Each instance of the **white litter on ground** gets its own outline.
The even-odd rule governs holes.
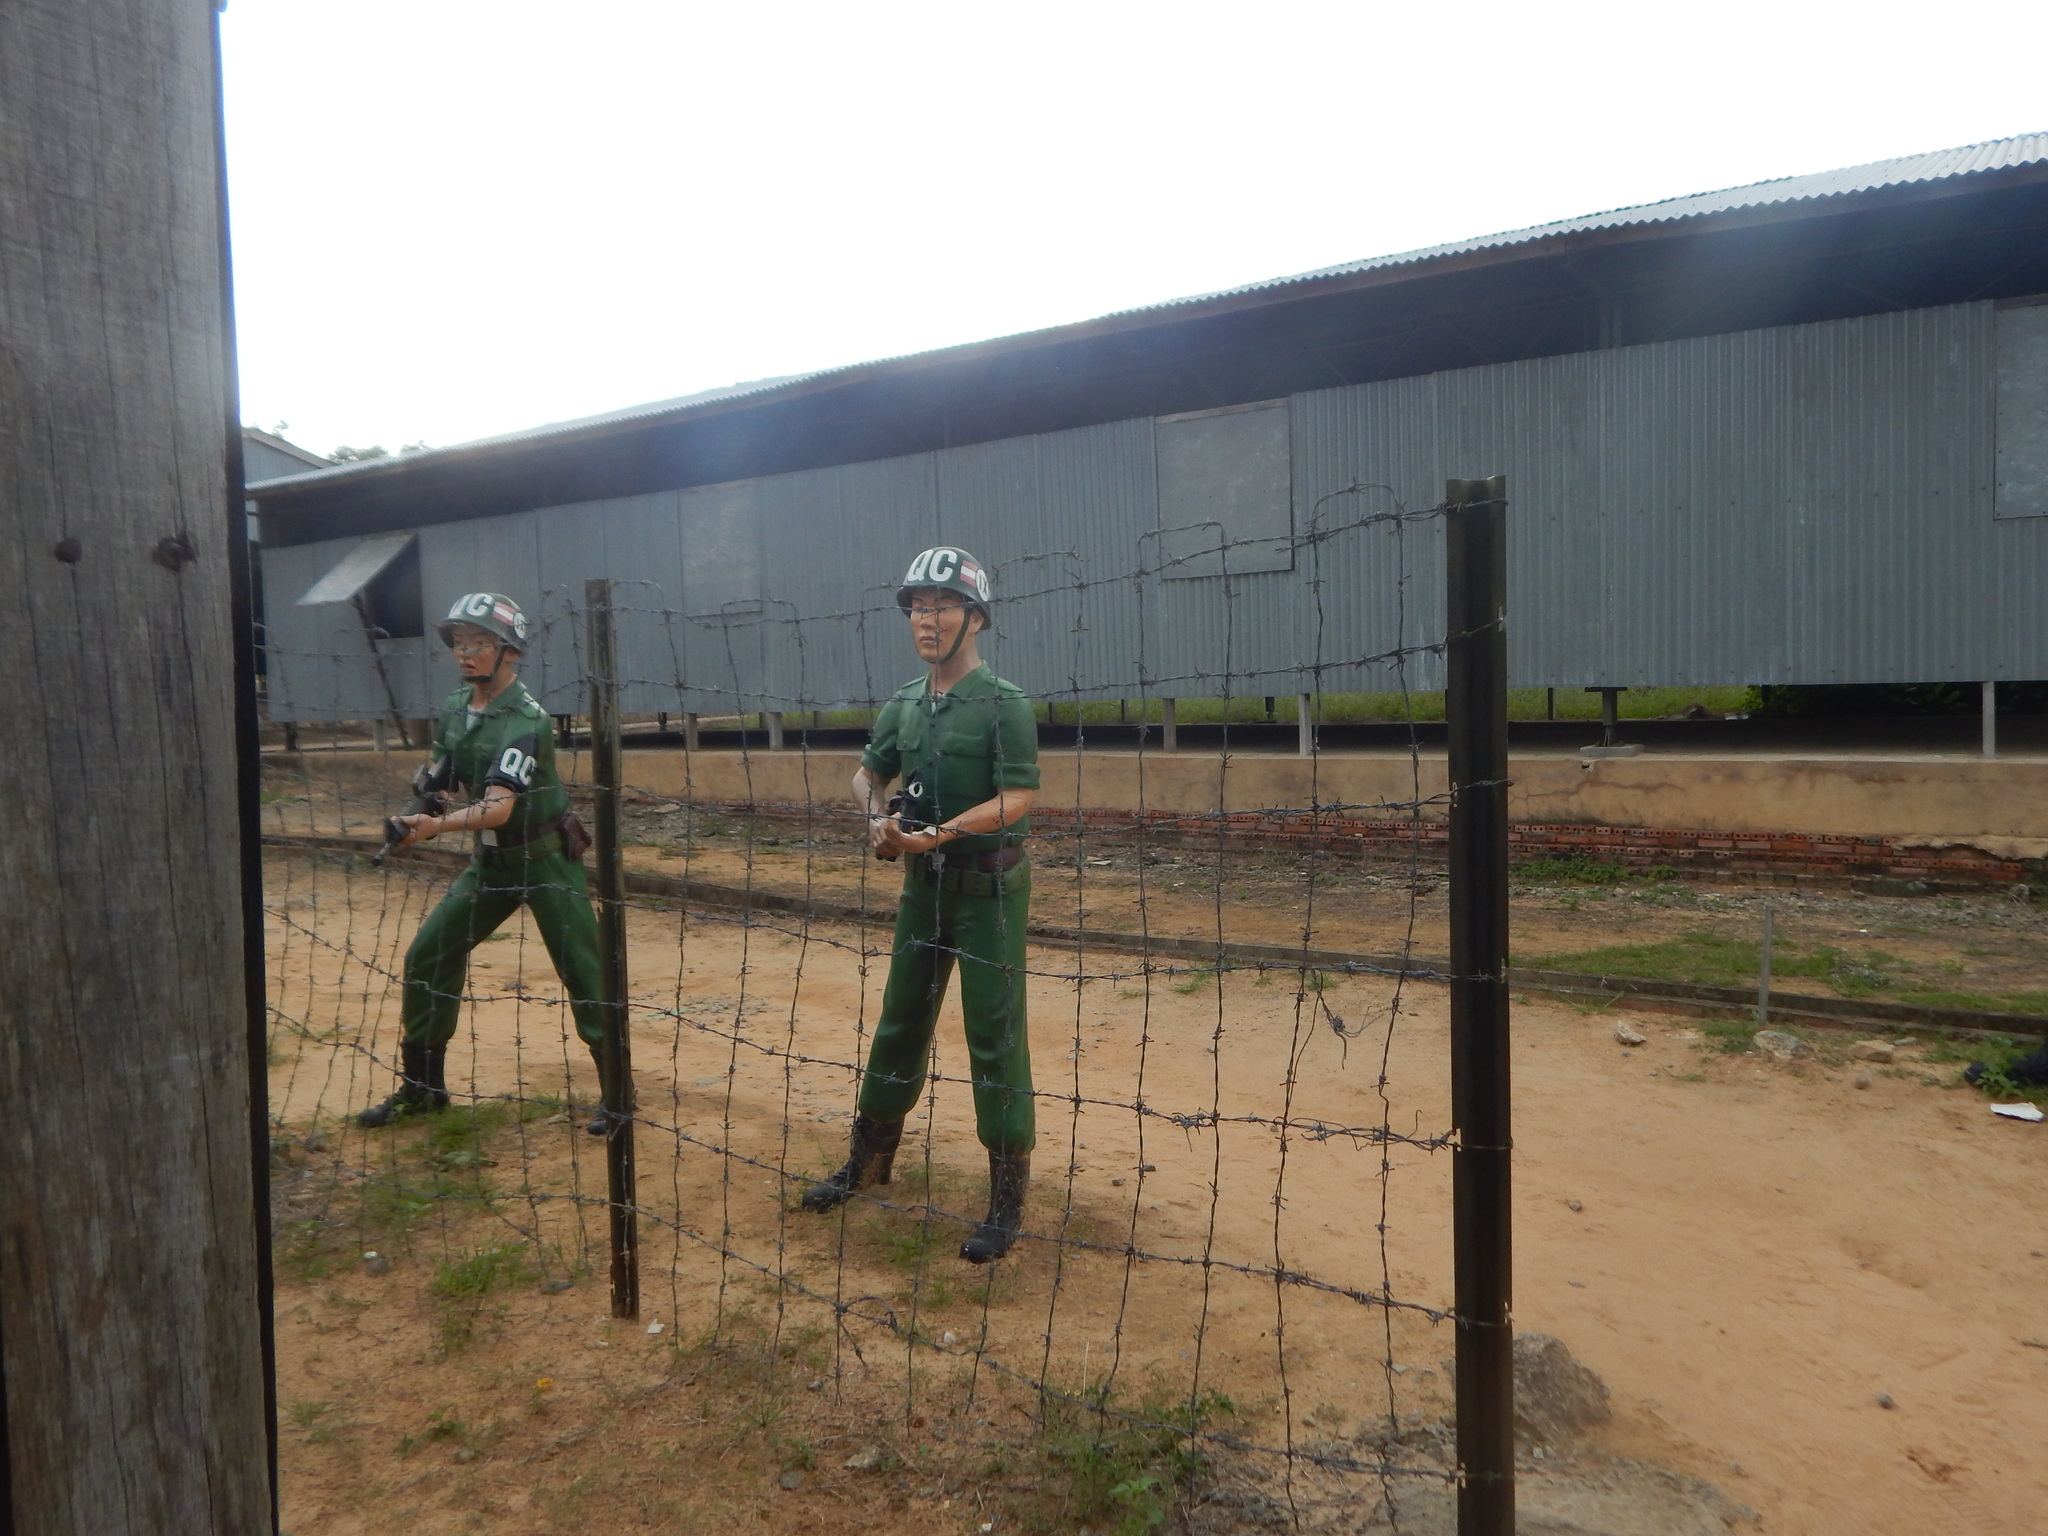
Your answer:
[[[2040,1108],[2030,1103],[2022,1102],[2013,1104],[1995,1104],[1990,1106],[1991,1112],[2004,1117],[2031,1122],[2041,1122],[2044,1118],[2044,1113]]]

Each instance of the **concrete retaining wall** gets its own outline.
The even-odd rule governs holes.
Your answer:
[[[1974,847],[2007,860],[2048,857],[2048,758],[1649,755],[1583,764],[1576,756],[1524,756],[1511,759],[1510,817],[1515,823],[1736,833],[1790,832],[1888,839],[1897,844]],[[1246,753],[1224,761],[1215,754],[1051,751],[1043,755],[1041,801],[1051,807],[1196,813],[1340,803],[1357,807],[1443,793],[1446,769],[1441,752],[1421,758],[1419,784],[1405,755],[1330,753],[1311,759]],[[625,759],[629,783],[653,794],[723,803],[790,804],[815,798],[845,804],[859,755],[845,750],[774,752],[630,750]],[[296,756],[272,754],[273,773],[299,775],[352,797],[402,796],[411,756],[316,752]],[[565,777],[582,778],[588,773],[582,753],[569,752],[558,759]]]

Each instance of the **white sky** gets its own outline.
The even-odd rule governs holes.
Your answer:
[[[1645,201],[2048,128],[2048,5],[1994,0],[1955,9],[1863,3],[1594,4],[1244,3],[825,4],[679,0],[232,0],[223,23],[244,417],[324,453],[340,443],[449,443],[722,385],[1037,328],[1221,287]]]

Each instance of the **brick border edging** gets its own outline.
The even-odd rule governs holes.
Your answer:
[[[1662,868],[1690,878],[1924,882],[1931,894],[2018,883],[2043,870],[1973,849],[1935,849],[1891,838],[1788,832],[1731,833],[1688,829],[1642,829],[1548,823],[1517,823],[1510,826],[1510,860],[1515,863],[1579,855],[1644,871]],[[1351,855],[1408,853],[1417,849],[1441,859],[1449,832],[1443,820],[1365,819],[1348,810],[1269,810],[1215,814],[1038,806],[1033,808],[1034,832],[1061,835],[1142,833],[1183,843],[1323,851]],[[716,814],[808,819],[816,807],[796,802],[693,802]],[[630,794],[633,804],[674,804],[667,796]]]

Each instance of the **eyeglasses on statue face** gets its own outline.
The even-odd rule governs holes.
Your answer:
[[[501,643],[493,638],[471,639],[456,639],[451,646],[451,651],[457,655],[469,655],[486,654],[498,648]]]
[[[946,612],[960,610],[967,606],[963,600],[957,599],[946,600],[942,599],[934,602],[911,602],[907,612],[913,617],[935,615]]]

